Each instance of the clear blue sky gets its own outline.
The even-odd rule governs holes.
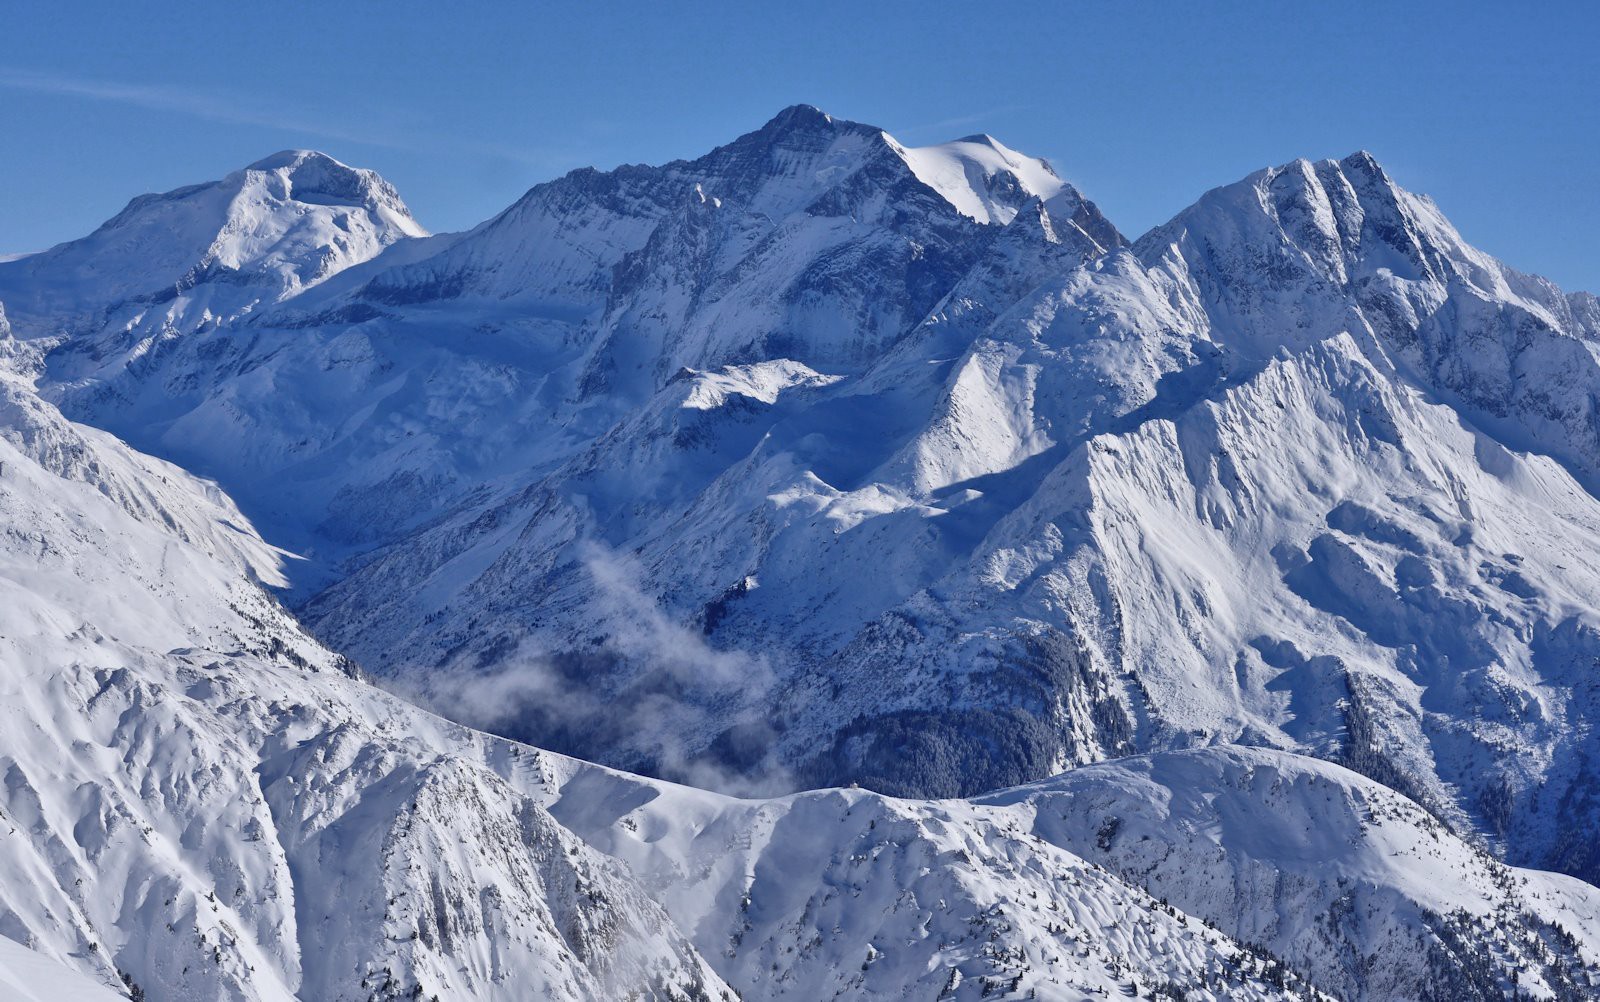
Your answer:
[[[1371,149],[1405,187],[1431,194],[1470,241],[1520,268],[1546,274],[1568,288],[1600,288],[1600,6],[1589,4],[1199,2],[867,3],[379,3],[80,3],[61,0],[0,9],[0,252],[33,250],[86,233],[136,194],[213,178],[284,147],[309,146],[381,172],[396,184],[423,224],[437,231],[465,228],[503,208],[531,185],[575,167],[691,157],[762,123],[781,107],[800,102],[885,128],[906,142],[927,143],[985,130],[1021,151],[1048,157],[1132,235],[1164,220],[1203,192],[1267,164]]]

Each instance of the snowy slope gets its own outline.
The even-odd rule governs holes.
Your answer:
[[[560,822],[627,866],[736,984],[762,983],[762,998],[874,997],[911,983],[914,997],[934,996],[949,983],[1011,997],[1072,998],[1160,993],[1164,986],[1240,999],[1260,990],[1225,973],[1266,973],[1279,958],[1331,997],[1354,1000],[1499,999],[1515,985],[1539,998],[1585,999],[1600,985],[1600,891],[1571,877],[1510,868],[1453,835],[1414,803],[1371,780],[1327,762],[1267,749],[1220,747],[1109,762],[968,801],[906,801],[855,789],[818,791],[774,799],[740,800],[620,773],[543,752],[524,773]],[[1249,946],[1242,955],[1213,929]]]
[[[1190,917],[1172,912],[1105,870],[1026,833],[1020,813],[961,802],[902,802],[856,789],[820,791],[773,800],[737,800],[617,773],[547,755],[552,814],[591,843],[624,861],[737,986],[751,985],[751,997],[782,999],[855,998],[1010,998],[1081,999],[1187,991],[1190,998],[1320,997],[1296,974],[1278,986],[1269,970],[1283,968],[1263,953],[1244,949]]]
[[[0,989],[8,999],[18,1002],[122,1002],[126,996],[64,966],[52,962],[6,938],[0,937]]]
[[[1067,188],[1047,162],[1019,154],[987,135],[979,135],[928,147],[899,147],[898,151],[919,180],[940,194],[960,212],[980,222],[1006,224],[1014,219],[1022,202],[1031,197],[1047,201]]]
[[[1209,920],[1233,937],[1270,949],[1336,997],[1353,1000],[1500,998],[1516,987],[1540,997],[1587,999],[1600,985],[1594,950],[1600,914],[1600,891],[1570,877],[1508,868],[1486,853],[1451,836],[1426,811],[1384,787],[1328,763],[1263,749],[1217,747],[1093,765],[1037,784],[980,798],[979,804],[1007,807],[1024,815],[1023,829],[1137,882],[1183,912]]]
[[[345,674],[339,660],[307,638],[253,582],[272,578],[276,556],[216,489],[92,430],[69,424],[8,373],[0,507],[8,530],[0,547],[0,675],[5,689],[0,730],[0,974],[34,997],[61,998],[83,978],[165,999],[609,998],[716,999],[814,997],[823,992],[889,999],[944,990],[947,998],[974,999],[1013,984],[1038,988],[1038,998],[1075,998],[1128,985],[1192,984],[1195,998],[1315,998],[1306,986],[1216,933],[1161,911],[1142,892],[1063,851],[1029,846],[968,807],[919,809],[840,790],[764,805],[641,780],[480,735],[426,714]],[[722,855],[707,885],[666,880],[639,837],[685,867],[723,836],[761,856]],[[895,908],[866,945],[846,922],[858,896]],[[621,816],[655,798],[644,832]]]
[[[1,628],[9,721],[0,731],[6,850],[0,854],[0,932],[42,956],[111,985],[125,976],[153,998],[322,999],[403,997],[512,998],[720,997],[726,983],[746,998],[1001,996],[1077,999],[1177,987],[1198,999],[1320,997],[1267,951],[1245,948],[1082,858],[1071,839],[1040,827],[1039,790],[997,795],[991,804],[905,802],[853,789],[750,802],[642,779],[474,734],[410,707],[349,677],[249,582],[272,571],[273,556],[218,493],[97,433],[67,424],[7,376],[8,412],[33,415],[26,452],[6,438],[4,575],[10,589]],[[1594,893],[1573,882],[1529,874],[1538,884],[1498,928],[1512,934],[1529,915],[1570,930],[1567,963],[1590,966],[1598,951]],[[1504,875],[1397,797],[1385,794],[1395,826],[1383,848],[1442,841],[1452,856]],[[1493,882],[1463,880],[1447,900],[1489,915],[1504,895]],[[1,968],[39,994],[60,977],[7,955]],[[1324,770],[1368,799],[1378,796],[1347,773],[1254,752],[1279,769]],[[1241,843],[1254,867],[1283,868],[1279,843]],[[1372,878],[1407,903],[1421,894],[1402,871]],[[1347,930],[1331,940],[1344,949],[1378,948]],[[1254,906],[1269,915],[1280,899],[1276,891]],[[1304,877],[1326,896],[1329,873]],[[1503,978],[1504,965],[1462,976]],[[66,454],[86,461],[45,468]],[[145,482],[145,496],[116,487]]]
[[[553,995],[605,999],[640,991],[663,999],[724,997],[720,981],[623,871],[578,843],[533,802],[471,756],[476,738],[348,678],[339,659],[305,636],[257,584],[280,581],[280,559],[216,488],[60,417],[15,377],[0,377],[0,516],[7,530],[0,546],[0,717],[0,813],[0,934],[109,985],[126,975],[153,999],[337,999],[397,998],[415,989],[456,999]]]

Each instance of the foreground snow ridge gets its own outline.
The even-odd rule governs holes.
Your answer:
[[[1215,191],[1131,243],[1053,167],[984,136],[909,148],[882,131],[798,105],[701,159],[567,174],[467,233],[429,236],[383,178],[312,151],[284,151],[212,183],[137,198],[91,236],[1,264],[0,509],[0,996],[22,1000],[300,1002],[563,999],[1337,999],[1349,1001],[1600,998],[1600,727],[1600,307],[1468,247],[1430,201],[1400,189],[1370,154],[1270,168]]]

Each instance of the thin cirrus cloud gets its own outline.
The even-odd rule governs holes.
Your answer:
[[[939,131],[958,129],[987,122],[1000,115],[1025,110],[1027,105],[1012,104],[987,109],[981,112],[942,119],[909,126],[903,126],[895,130],[898,135],[911,136]]]
[[[191,92],[180,88],[68,76],[24,70],[0,69],[0,88],[12,90],[120,104],[160,112],[179,114],[215,122],[259,127],[316,137],[322,139],[425,154],[446,145],[456,151],[467,149],[536,166],[548,166],[565,159],[551,152],[444,137],[429,137],[408,129],[405,138],[385,133],[314,122],[251,106],[247,101]]]

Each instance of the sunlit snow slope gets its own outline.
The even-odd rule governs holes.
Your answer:
[[[0,730],[0,974],[40,998],[62,998],[82,980],[161,999],[612,998],[1024,997],[1072,999],[1172,990],[1193,999],[1316,998],[1323,978],[1356,998],[1369,982],[1313,952],[1285,964],[1286,946],[1262,935],[1278,896],[1257,894],[1275,873],[1315,901],[1338,895],[1351,873],[1389,904],[1405,940],[1350,926],[1329,930],[1326,949],[1388,957],[1417,948],[1437,953],[1452,941],[1427,921],[1443,902],[1519,939],[1481,969],[1448,972],[1478,987],[1502,985],[1543,935],[1553,958],[1522,981],[1566,990],[1600,950],[1594,891],[1578,882],[1509,870],[1462,844],[1415,807],[1351,774],[1270,751],[1246,759],[1256,770],[1316,776],[1311,794],[1289,793],[1312,829],[1337,833],[1348,803],[1375,804],[1384,839],[1351,841],[1339,868],[1309,872],[1292,841],[1246,843],[1238,874],[1223,868],[1182,911],[1139,888],[1150,876],[1106,859],[1055,817],[1104,829],[1106,813],[1147,810],[1137,789],[1065,814],[1056,805],[1076,789],[1074,776],[979,803],[898,801],[859,790],[822,791],[773,800],[741,800],[628,775],[474,733],[409,706],[349,675],[342,661],[305,636],[259,586],[279,581],[280,559],[215,487],[63,418],[18,376],[0,375],[0,513],[8,530],[0,544],[0,682],[5,689]],[[1460,883],[1442,892],[1379,860],[1392,852],[1444,854],[1440,868]],[[1239,814],[1282,813],[1282,796],[1262,782],[1234,794]],[[1422,989],[1385,965],[1376,986],[1396,998]]]
[[[177,1000],[734,998],[814,998],[818,992],[889,998],[924,989],[966,999],[1009,983],[1040,984],[1043,997],[1075,998],[1079,988],[1176,982],[1213,986],[1196,998],[1304,998],[1304,984],[1262,980],[1263,961],[1217,934],[1159,911],[1141,891],[1063,852],[1027,848],[980,814],[959,810],[953,828],[905,826],[887,802],[867,802],[895,849],[879,868],[846,859],[860,826],[841,828],[860,795],[829,793],[768,807],[641,781],[476,734],[433,717],[349,676],[342,661],[306,637],[259,586],[279,581],[279,559],[216,488],[61,417],[16,375],[0,375],[0,515],[7,530],[0,544],[0,716],[0,976],[26,998],[111,997],[80,982]],[[583,842],[572,827],[609,846],[612,836],[592,826],[660,795],[678,805],[658,823],[680,832],[659,848],[685,854],[707,818],[747,849],[773,839],[762,818],[784,814],[783,876],[771,887],[746,885],[765,868],[755,857],[724,859],[715,889],[638,879],[631,852],[611,856]],[[876,938],[887,959],[863,975],[868,952],[828,916],[865,890],[874,903],[898,902]],[[1039,915],[1019,925],[1003,917],[1011,901],[1042,894],[1066,912],[1060,930]],[[1039,973],[1069,934],[1103,941]],[[798,907],[796,896],[839,903],[825,914]],[[736,930],[758,915],[772,920],[746,942]],[[981,860],[992,841],[1022,865]],[[916,886],[904,883],[913,860],[924,875]]]

